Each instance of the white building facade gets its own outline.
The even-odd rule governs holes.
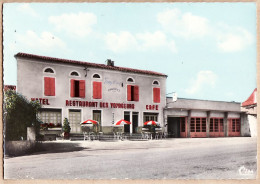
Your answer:
[[[166,105],[166,81],[167,75],[161,73],[150,71],[119,67],[115,66],[113,61],[108,60],[107,65],[55,58],[22,53],[15,54],[17,61],[17,92],[22,94],[31,100],[37,100],[42,104],[42,108],[39,114],[40,119],[44,123],[51,123],[57,126],[62,125],[64,118],[68,118],[71,126],[71,133],[82,133],[80,123],[88,119],[96,120],[100,123],[101,127],[100,131],[107,133],[111,132],[113,127],[112,124],[120,119],[124,119],[132,122],[130,126],[125,126],[123,131],[131,133],[140,133],[142,127],[144,122],[150,120],[158,121],[163,128],[164,122],[163,110]]]

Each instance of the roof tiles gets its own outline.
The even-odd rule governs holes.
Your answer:
[[[253,105],[257,104],[256,96],[257,88],[255,88],[255,90],[253,92],[246,101],[245,100],[242,104],[243,108],[245,106]]]
[[[25,53],[20,53],[20,52],[15,55],[15,57],[18,57],[31,59],[43,61],[50,62],[54,62],[70,64],[82,65],[88,67],[98,68],[111,70],[115,70],[124,72],[128,72],[144,74],[151,75],[162,76],[167,77],[167,75],[162,73],[146,70],[135,69],[131,68],[124,67],[110,66],[103,64],[92,63],[88,62],[80,61],[65,59],[58,58],[52,57],[43,56],[31,54]]]

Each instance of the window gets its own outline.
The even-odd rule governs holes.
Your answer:
[[[139,86],[133,85],[127,85],[127,100],[130,101],[139,101]]]
[[[190,126],[191,130],[189,131],[194,132],[206,132],[206,118],[191,118],[191,122]]]
[[[38,114],[39,119],[44,123],[50,124],[51,123],[56,127],[61,127],[61,110],[59,109],[40,109],[40,110]]]
[[[134,82],[133,78],[129,77],[127,80],[127,82],[132,82],[133,83]]]
[[[93,82],[93,99],[102,99],[102,82]]]
[[[160,103],[160,88],[153,88],[153,102],[156,103]]]
[[[46,73],[54,73],[54,70],[50,68],[47,68],[43,71]]]
[[[94,73],[93,78],[101,78],[99,74],[95,74]]]
[[[74,71],[73,72],[72,71],[70,75],[73,76],[79,76],[78,72]]]
[[[154,121],[158,122],[158,113],[144,113],[143,120],[144,123],[148,121]]]
[[[71,97],[76,97],[85,98],[85,80],[77,80],[71,79]]]
[[[159,83],[156,79],[154,82],[153,80],[153,85],[159,85]]]
[[[48,77],[44,77],[44,95],[47,96],[55,96],[55,78]]]

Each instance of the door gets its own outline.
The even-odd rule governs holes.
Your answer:
[[[238,118],[233,118],[228,120],[229,127],[228,136],[240,136],[240,126],[241,128],[240,119]]]
[[[223,123],[224,119],[222,118],[210,118],[210,134],[209,132],[210,137],[224,137],[224,128]]]
[[[185,117],[181,117],[180,120],[180,137],[187,137],[187,118]]]
[[[182,118],[178,117],[168,117],[167,121],[168,123],[168,137],[172,138],[176,138],[180,137],[180,119]]]
[[[207,137],[206,132],[206,118],[197,117],[193,117],[191,118],[190,127],[190,135],[191,139],[193,137]]]
[[[71,129],[71,131],[69,132],[74,133],[82,133],[81,126],[80,127],[81,119],[81,110],[69,110],[69,121]]]
[[[138,133],[138,112],[133,112],[132,117],[132,129],[133,127],[132,132],[134,133]]]
[[[124,120],[131,122],[130,121],[130,112],[126,111],[125,113],[124,111]],[[124,127],[124,132],[126,133],[130,133],[130,125],[129,124],[125,124]]]
[[[102,128],[101,115],[101,110],[93,110],[93,120],[98,121],[99,124],[97,132],[102,132]]]

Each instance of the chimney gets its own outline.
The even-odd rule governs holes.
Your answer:
[[[114,61],[113,61],[110,59],[105,60],[107,61],[107,66],[112,66],[113,68],[114,64]]]

